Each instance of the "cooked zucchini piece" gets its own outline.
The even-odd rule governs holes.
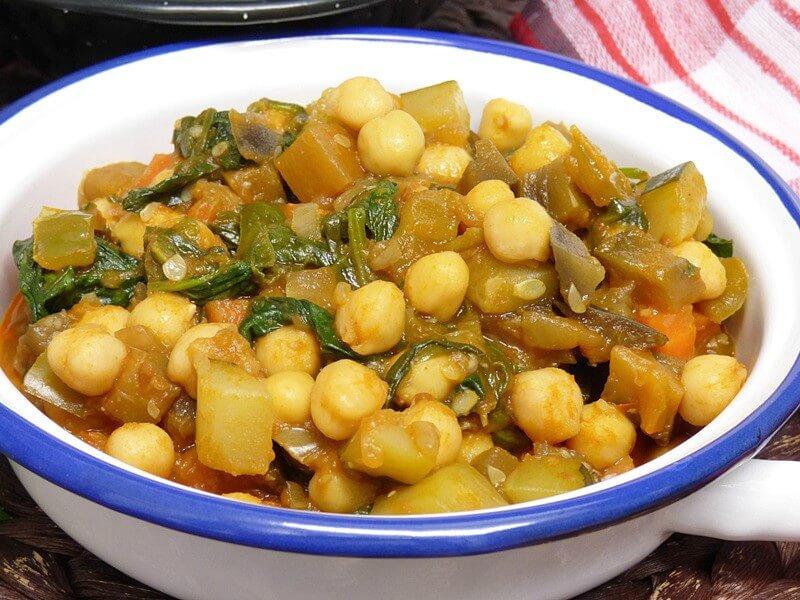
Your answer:
[[[572,310],[578,313],[585,312],[587,306],[591,301],[598,286],[605,279],[605,270],[598,260],[590,254],[585,244],[580,238],[558,222],[554,222],[550,232],[551,247],[556,270],[559,277],[561,295]]]
[[[66,267],[82,267],[90,265],[94,262],[97,250],[91,214],[79,211],[65,211],[44,207],[33,223],[33,259],[40,266],[49,270],[59,270]]]
[[[475,468],[463,463],[454,463],[439,470],[412,486],[400,489],[376,499],[371,515],[445,513],[485,509],[503,506],[508,504],[487,479],[482,476]]]
[[[53,372],[48,362],[46,352],[42,352],[24,376],[23,383],[23,390],[43,402],[49,404],[67,412],[79,418],[85,418],[92,412],[87,404],[85,396],[69,387]]]
[[[693,162],[686,162],[651,178],[647,182],[639,199],[639,204],[644,211],[649,223],[649,233],[659,242],[672,247],[692,237],[699,225],[704,212],[707,192],[703,176],[697,169]]]
[[[617,279],[634,281],[636,294],[648,304],[674,312],[683,306],[697,301],[705,288],[697,268],[687,261],[676,256],[647,233],[637,228],[630,228],[605,239],[595,248],[594,253],[607,270]]]
[[[286,194],[277,171],[271,162],[262,165],[250,166],[238,170],[222,172],[223,180],[244,203],[267,202],[267,203],[286,198]]]
[[[520,331],[521,335],[521,341],[528,347],[546,350],[567,350],[575,348],[580,348],[582,354],[594,363],[607,361],[611,345],[606,337],[588,328],[577,320],[558,316],[552,312],[544,310],[529,310],[521,313]]]
[[[470,133],[470,115],[460,87],[456,81],[448,81],[401,94],[402,109],[412,115],[421,127],[429,144],[438,142],[458,146],[465,146]]]
[[[506,450],[498,446],[494,446],[478,455],[470,464],[476,469],[491,483],[497,488],[500,488],[510,474],[519,467],[520,462],[516,457]]]
[[[558,158],[536,170],[525,174],[519,190],[519,196],[531,198],[541,203],[553,218],[572,230],[582,229],[588,225],[596,209],[591,201],[571,180],[566,170],[565,158]]]
[[[576,457],[570,457],[555,453],[543,455],[526,455],[515,470],[508,475],[501,488],[506,497],[513,503],[517,503],[536,500],[579,489],[587,485],[583,463]]]
[[[634,350],[618,344],[611,352],[609,375],[601,396],[606,401],[618,405],[623,411],[638,415],[640,420],[640,430],[660,443],[667,443],[671,434],[674,421],[684,390],[677,375],[668,367],[659,362],[647,351]]]
[[[128,351],[120,372],[111,390],[103,397],[101,405],[104,413],[121,422],[159,423],[181,392],[181,388],[167,378],[168,350],[147,327],[135,326],[120,329],[115,336],[126,344]]]
[[[466,168],[459,183],[458,191],[465,194],[478,184],[486,180],[500,180],[513,187],[518,184],[519,179],[495,145],[489,140],[476,140],[475,145],[475,155],[473,160]]]
[[[469,268],[469,282],[466,295],[468,300],[476,305],[482,312],[499,314],[511,311],[540,298],[554,298],[558,290],[558,279],[553,264],[533,261],[511,264],[503,262],[494,257],[485,246],[481,245],[462,254]]]
[[[387,269],[391,278],[401,281],[407,268],[420,257],[441,250],[451,241],[455,239],[458,233],[458,223],[456,207],[460,199],[457,193],[449,189],[429,190],[425,189],[415,193],[404,201],[401,207],[399,226],[392,238],[393,243],[397,243],[400,249],[399,258]]]
[[[714,299],[701,302],[696,305],[697,310],[716,323],[721,323],[737,312],[743,305],[747,297],[749,276],[744,263],[738,258],[733,257],[729,258],[721,258],[720,261],[725,269],[727,282],[723,294]]]
[[[574,125],[569,130],[572,137],[572,145],[569,158],[566,163],[568,172],[575,184],[598,206],[606,206],[615,198],[627,199],[633,197],[633,189],[630,181],[610,159]]]

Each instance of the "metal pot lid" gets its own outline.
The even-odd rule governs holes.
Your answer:
[[[207,0],[26,0],[22,4],[37,5],[74,12],[111,15],[143,21],[181,25],[246,25],[295,21],[328,16],[356,10],[385,2],[385,0],[230,0],[223,2]]]

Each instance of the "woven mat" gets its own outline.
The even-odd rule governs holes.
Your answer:
[[[580,600],[653,599],[688,600],[737,599],[780,600],[800,599],[800,543],[732,542],[675,534],[642,562],[612,581],[580,596]],[[14,476],[6,460],[0,460],[0,506],[12,517],[0,523],[0,600],[163,599],[168,597],[125,576],[85,550],[63,532],[35,505]],[[420,27],[509,40],[508,23],[512,14],[524,4],[524,0],[449,0]],[[762,459],[800,460],[800,418],[799,414],[788,423],[761,454]],[[27,86],[37,83],[37,74],[24,66],[12,65],[15,77],[6,78]]]

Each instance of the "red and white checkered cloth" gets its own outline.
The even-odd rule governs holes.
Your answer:
[[[701,113],[736,136],[764,159],[800,194],[800,0],[531,0],[511,22],[511,31],[519,42],[574,58],[649,86]]]

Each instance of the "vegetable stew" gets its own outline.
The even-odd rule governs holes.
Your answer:
[[[535,124],[527,107],[501,97],[487,102],[475,134],[459,83],[450,81],[398,94],[388,93],[376,79],[355,76],[305,106],[263,98],[241,111],[209,109],[176,121],[170,152],[155,154],[149,164],[122,161],[86,172],[74,211],[43,207],[28,239],[14,242],[13,257],[19,271],[19,291],[3,321],[2,362],[5,372],[38,408],[81,440],[144,472],[240,501],[305,510],[363,514],[407,514],[475,510],[534,500],[574,490],[632,469],[686,439],[715,418],[732,400],[747,377],[725,323],[745,305],[748,273],[730,241],[715,233],[703,175],[691,161],[651,175],[636,167],[618,167],[579,127],[549,122]]]

